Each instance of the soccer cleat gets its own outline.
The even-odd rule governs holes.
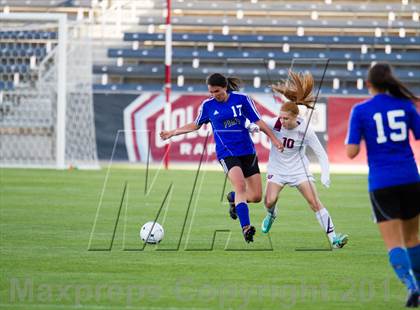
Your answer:
[[[340,233],[335,236],[333,241],[332,244],[333,248],[337,248],[336,249],[344,247],[347,244],[348,240],[348,235],[342,234]]]
[[[262,232],[263,233],[265,234],[269,232],[273,223],[275,219],[275,216],[271,213],[267,213],[267,214],[263,221],[261,226]]]
[[[406,307],[417,308],[419,307],[420,292],[418,291],[409,291],[409,294],[407,298],[406,305],[405,305]]]
[[[254,237],[256,231],[254,226],[246,226],[248,227],[243,229],[243,234],[246,242],[249,243],[254,241],[253,239],[253,235]]]
[[[234,196],[234,192],[232,191],[233,192],[229,192],[226,197],[229,203],[229,214],[232,219],[235,220],[238,218],[235,207]]]

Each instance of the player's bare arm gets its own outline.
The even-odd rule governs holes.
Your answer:
[[[360,145],[356,144],[347,144],[346,147],[346,152],[347,156],[351,159],[355,158],[359,153],[360,151]]]
[[[164,131],[160,132],[160,137],[164,140],[166,140],[174,136],[175,136],[188,133],[199,129],[201,126],[194,123],[196,122],[192,122],[181,127],[173,130],[168,131]]]
[[[275,146],[279,151],[283,151],[284,147],[283,145],[272,132],[267,125],[263,120],[259,120],[254,123],[259,126],[260,130],[264,132],[270,139],[274,147]]]

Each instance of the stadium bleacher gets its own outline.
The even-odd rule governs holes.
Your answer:
[[[0,31],[0,73],[1,77],[0,90],[12,90],[18,85],[25,85],[25,83],[30,83],[36,73],[36,66],[47,56],[49,51],[53,48],[57,38],[56,32],[34,31]]]
[[[217,61],[219,59],[225,59],[242,58],[246,61],[247,58],[283,60],[290,60],[290,58],[328,58],[340,61],[349,60],[362,61],[395,61],[413,63],[417,62],[420,57],[420,52],[409,52],[389,54],[382,52],[364,54],[360,52],[344,51],[327,51],[300,49],[287,53],[280,51],[254,48],[245,50],[243,49],[219,49],[215,52],[210,52],[206,49],[180,48],[173,48],[173,57],[175,60],[182,59],[190,59],[197,56],[200,59],[205,59]],[[140,49],[136,50],[130,49],[108,49],[108,57],[139,58],[143,60],[147,59],[158,60],[164,58],[165,52],[164,48],[159,47],[151,49]]]
[[[66,13],[69,20],[80,20],[84,18],[92,17],[94,14],[94,8],[100,6],[104,0],[0,0],[0,13],[49,13]]]
[[[92,0],[1,0],[0,5],[4,6],[23,7],[90,7],[92,4]]]
[[[256,17],[245,19],[238,19],[235,17],[223,17],[222,20],[217,16],[205,16],[201,17],[185,16],[183,18],[175,17],[172,21],[174,26],[191,26],[197,29],[201,28],[206,29],[210,27],[220,27],[220,25],[228,25],[234,27],[276,27],[283,28],[304,27],[308,27],[320,29],[324,28],[329,29],[333,27],[337,28],[364,29],[374,27],[388,28],[389,22],[385,20],[350,20],[344,21],[339,19],[329,20],[286,19],[279,17],[276,18]],[[159,16],[157,17],[148,17],[147,19],[141,20],[140,25],[159,24],[164,24],[165,20],[164,17]],[[413,28],[418,27],[415,21],[400,21],[396,23],[398,27]]]
[[[57,35],[56,32],[52,32],[32,31],[0,31],[0,39],[3,40],[11,39],[16,40],[28,40],[33,39],[31,40],[42,39],[57,39]]]
[[[383,37],[361,36],[308,36],[286,35],[282,36],[274,35],[233,35],[189,33],[174,33],[172,37],[174,42],[190,42],[194,43],[209,42],[228,42],[249,43],[264,42],[264,44],[274,43],[311,44],[325,45],[327,47],[335,44],[339,49],[343,45],[349,45],[372,44],[381,45],[386,44],[412,46],[420,45],[420,39],[417,37]],[[156,43],[160,42],[164,42],[165,38],[164,34],[160,33],[130,33],[128,32],[124,34],[124,41],[152,41]]]
[[[2,80],[0,82],[0,90],[12,90],[14,88],[13,83],[14,82],[8,81],[3,81],[3,77]]]
[[[27,72],[28,72],[29,67],[25,64],[7,65],[1,65],[0,63],[0,73],[19,73],[23,74]]]
[[[200,0],[190,1],[174,0],[173,5],[173,63],[172,78],[173,88],[185,91],[207,90],[201,86],[208,73],[217,72],[242,77],[248,90],[255,91],[266,91],[271,82],[286,77],[288,68],[294,63],[302,70],[311,69],[318,84],[323,76],[323,66],[329,59],[329,65],[324,80],[323,91],[329,93],[366,93],[366,88],[355,87],[358,79],[363,79],[372,62],[387,61],[393,65],[398,76],[413,89],[420,93],[419,79],[420,65],[419,6],[413,1],[408,2],[394,0],[385,2],[369,1],[292,1],[254,0],[250,1]],[[135,8],[139,14],[129,31],[123,32],[120,42],[113,40],[109,45],[100,43],[104,57],[97,58],[92,70],[95,80],[94,89],[98,91],[111,91],[118,90],[130,92],[142,89],[161,90],[164,79],[164,25],[166,1],[158,0],[154,1],[140,0],[134,2],[118,0],[111,3],[122,7],[128,3],[131,13]],[[37,62],[48,54],[44,40],[54,41],[57,37],[55,32],[19,31],[0,31],[0,54],[2,58],[2,75],[15,64],[24,64],[29,68],[20,75],[30,71],[30,57],[36,57]],[[66,9],[70,15],[78,8],[91,8],[103,1],[96,0],[0,0],[0,5],[16,9],[31,8],[35,11],[39,8]],[[334,79],[341,81],[338,88],[331,85]],[[17,40],[24,41],[26,45],[11,44]],[[177,83],[179,76],[183,76],[182,83]],[[29,42],[40,39],[40,43]],[[6,80],[10,82],[11,72]]]
[[[242,77],[248,91],[266,91],[271,81],[285,78],[292,61],[306,64],[301,69],[311,69],[318,83],[322,77],[322,69],[326,59],[330,60],[328,70],[324,80],[323,91],[329,93],[367,93],[366,89],[357,87],[357,79],[363,79],[372,62],[387,61],[394,65],[396,72],[405,83],[419,92],[419,62],[420,56],[418,6],[412,3],[407,5],[399,1],[376,2],[356,1],[335,1],[331,4],[321,1],[311,1],[303,3],[298,1],[235,1],[173,1],[173,10],[173,88],[185,91],[206,91],[201,85],[208,73],[217,72]],[[112,47],[108,49],[108,61],[94,66],[93,71],[101,82],[94,86],[98,90],[162,89],[164,77],[164,34],[163,30],[165,1],[155,1],[153,9],[139,19],[139,28],[144,31],[124,32],[122,47]],[[340,81],[338,89],[332,85],[333,78]],[[304,59],[319,59],[314,65]],[[177,78],[183,76],[181,84],[177,85]],[[255,78],[260,80],[254,85]]]

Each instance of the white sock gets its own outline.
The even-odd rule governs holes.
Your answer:
[[[318,221],[324,232],[326,232],[331,243],[332,243],[335,236],[336,236],[334,228],[334,225],[330,216],[326,208],[322,208],[322,209],[316,212],[316,217]]]
[[[277,207],[275,204],[274,206],[270,208],[266,208],[267,212],[270,213],[275,219],[277,216]]]

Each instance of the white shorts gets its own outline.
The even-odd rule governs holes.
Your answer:
[[[267,173],[267,182],[271,182],[279,185],[282,186],[288,185],[292,187],[295,187],[306,181],[310,181],[314,182],[315,178],[311,175],[302,174],[294,175],[291,176],[274,174]]]

